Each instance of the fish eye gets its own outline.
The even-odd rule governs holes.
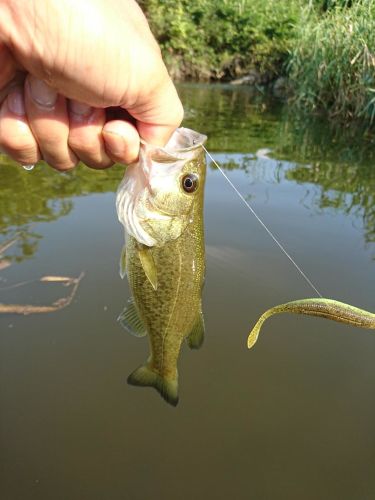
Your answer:
[[[182,179],[182,186],[183,190],[187,193],[192,193],[196,191],[198,187],[198,178],[196,175],[192,174],[186,174]]]

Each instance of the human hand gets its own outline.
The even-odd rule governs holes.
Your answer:
[[[42,158],[58,170],[70,170],[81,160],[94,168],[106,168],[116,161],[129,164],[138,157],[140,137],[153,144],[164,145],[181,122],[183,113],[182,106],[162,60],[159,48],[149,29],[147,21],[135,0],[0,0],[0,133],[0,149],[22,164],[33,164]],[[109,120],[105,112],[107,107],[116,107],[127,111],[132,120]]]

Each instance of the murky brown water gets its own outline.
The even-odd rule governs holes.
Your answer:
[[[246,350],[246,337],[251,326],[265,309],[280,302],[313,295],[305,282],[239,200],[217,170],[208,168],[205,211],[207,274],[203,300],[207,334],[203,348],[195,353],[184,347],[180,362],[180,403],[176,409],[167,405],[155,391],[127,386],[125,377],[147,357],[148,342],[127,335],[115,320],[130,294],[126,283],[118,277],[118,262],[123,236],[115,215],[114,192],[123,172],[119,167],[103,173],[82,168],[69,175],[58,174],[45,166],[28,173],[3,159],[0,168],[0,244],[18,234],[20,241],[6,252],[10,265],[0,271],[0,303],[44,304],[68,293],[59,285],[34,282],[14,289],[4,288],[47,275],[78,276],[81,271],[86,272],[71,306],[58,312],[37,316],[0,315],[0,497],[5,500],[82,500],[209,499],[364,500],[375,498],[375,334],[317,319],[284,315],[268,321],[254,350]],[[324,295],[374,311],[375,245],[375,174],[372,139],[359,139],[351,133],[329,131],[322,122],[308,124],[288,115],[287,109],[251,94],[248,90],[201,86],[184,86],[180,90],[188,112],[185,124],[209,135],[208,149],[225,168],[228,175]]]

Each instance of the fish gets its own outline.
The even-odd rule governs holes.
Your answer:
[[[162,148],[141,142],[139,160],[128,167],[117,192],[116,205],[118,217],[125,230],[125,242],[120,259],[120,277],[127,276],[132,296],[127,306],[118,318],[120,323],[128,332],[139,337],[149,336],[150,355],[147,361],[129,375],[128,384],[138,386],[154,387],[166,401],[175,407],[178,402],[178,360],[182,344],[185,338],[190,348],[197,349],[202,345],[204,337],[204,321],[202,309],[202,293],[205,271],[205,258],[203,212],[206,160],[202,146],[206,140],[206,136],[183,127],[176,130],[167,145]]]
[[[322,298],[309,298],[292,301],[287,303],[275,306],[269,309],[262,314],[250,333],[247,340],[247,345],[250,350],[253,347],[257,340],[264,321],[274,314],[283,313],[292,313],[319,317],[366,329],[375,329],[375,314],[351,305],[332,299],[320,297]]]

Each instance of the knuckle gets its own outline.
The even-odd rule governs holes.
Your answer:
[[[38,162],[39,161],[39,157],[37,154],[33,153],[29,155],[16,156],[14,157],[15,161],[16,161],[22,165],[32,165]]]
[[[46,157],[44,155],[44,159],[48,165],[56,170],[63,172],[71,170],[77,166],[78,165],[78,161],[79,160],[75,161],[68,159],[63,160],[61,159]]]
[[[47,162],[49,166],[56,170],[60,172],[67,172],[75,168],[75,165],[57,164],[51,164],[48,162]]]
[[[84,162],[86,166],[87,166],[93,169],[103,169],[108,168],[113,165],[113,161],[112,161],[109,159],[105,160],[99,160],[87,162]]]
[[[39,144],[43,145],[46,148],[52,148],[50,149],[56,148],[60,146],[64,139],[64,138],[61,134],[51,132],[49,135],[42,134],[40,133],[36,134],[37,138]]]
[[[108,153],[113,164],[114,163],[129,164],[133,162],[134,162],[134,158],[129,159],[129,157],[125,157],[124,155],[117,155],[113,153]]]
[[[17,136],[8,135],[5,137],[1,137],[0,142],[1,146],[11,153],[12,156],[18,156],[27,157],[35,155],[36,147],[35,142],[31,141],[25,137],[21,137]]]
[[[79,154],[87,157],[91,157],[94,158],[98,156],[98,146],[93,142],[83,142],[78,138],[73,135],[71,136],[70,136],[68,141],[69,147]]]
[[[68,142],[69,146],[85,165],[91,168],[98,169],[106,168],[112,165],[113,163],[105,154],[99,144],[95,141],[82,143],[82,141],[72,136]]]
[[[34,145],[34,142],[31,138],[30,134],[26,133],[22,133],[22,131],[18,130],[13,127],[9,127],[8,130],[4,127],[0,127],[0,144],[7,148],[15,151],[19,151],[24,149],[28,149],[30,147]]]
[[[32,165],[38,162],[39,158],[38,154],[35,154],[35,152],[25,153],[20,154],[9,151],[6,153],[15,161],[21,165]]]
[[[35,164],[40,159],[39,154],[37,150],[33,148],[29,150],[19,152],[8,148],[0,144],[0,153],[4,153],[15,161],[19,163],[24,165],[29,164]]]

